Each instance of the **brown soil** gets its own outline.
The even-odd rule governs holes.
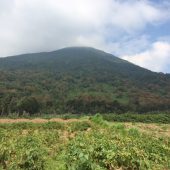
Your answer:
[[[20,118],[22,119],[0,119],[0,123],[13,123],[26,122],[39,123],[54,122],[72,122],[79,121],[81,120],[75,119],[70,119],[66,120],[59,118],[45,119],[38,118],[34,119],[26,119]]]

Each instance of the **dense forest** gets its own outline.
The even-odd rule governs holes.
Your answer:
[[[170,74],[155,73],[130,63],[105,52],[91,48],[83,47],[72,47],[50,52],[27,54],[9,57],[0,58],[0,115],[7,115],[13,113],[20,114],[27,113],[32,114],[37,113],[50,114],[74,113],[78,114],[85,113],[110,113],[114,112],[118,113],[122,113],[130,111],[142,113],[150,111],[159,111],[170,110]]]

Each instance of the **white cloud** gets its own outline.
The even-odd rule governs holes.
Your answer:
[[[0,0],[0,56],[14,55],[15,54],[30,52],[46,51],[55,50],[62,47],[81,45],[91,46],[103,49],[110,52],[119,51],[116,53],[122,54],[122,49],[125,50],[132,49],[128,44],[130,40],[123,42],[124,35],[132,36],[142,29],[148,24],[156,23],[161,21],[167,16],[164,11],[164,7],[155,6],[147,0],[140,1],[136,0],[82,0]],[[114,39],[118,39],[119,43]],[[136,42],[130,44],[136,44]],[[122,47],[123,44],[126,47]]]
[[[125,56],[121,57],[124,59],[141,66],[157,72],[161,72],[163,70],[168,71],[168,67],[170,67],[170,43],[166,42],[160,42],[162,41],[153,43],[151,48],[141,53],[133,55]]]
[[[140,29],[143,28],[146,24],[154,22],[160,20],[163,16],[160,10],[153,6],[147,1],[134,1],[128,2],[130,1],[126,1],[123,3],[119,3],[119,1],[115,1],[114,5],[113,3],[112,23],[115,25],[120,27],[120,29],[124,28],[123,29],[129,32],[133,32],[135,28],[136,29]]]

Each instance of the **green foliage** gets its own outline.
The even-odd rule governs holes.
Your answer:
[[[22,114],[24,110],[32,114],[37,112],[47,114],[60,114],[69,113],[80,114],[110,113],[114,112],[119,113],[124,113],[128,111],[133,111],[141,113],[151,111],[170,110],[170,76],[165,74],[154,73],[139,67],[114,56],[92,48],[68,48],[47,53],[28,54],[26,55],[14,56],[10,58],[0,58],[0,114],[3,115],[18,114],[19,110]],[[37,100],[29,99],[33,97]],[[19,108],[16,107],[18,104]]]
[[[104,114],[102,115],[104,120],[110,121],[121,122],[135,122],[152,123],[165,123],[169,124],[170,122],[170,113],[167,113],[162,112],[158,113],[154,114],[155,113],[149,114],[138,114],[133,113],[119,114]]]
[[[76,122],[61,123],[57,122],[42,123],[36,124],[30,123],[0,124],[0,169],[16,170],[69,170],[98,170],[117,169],[128,170],[126,169],[143,170],[148,169],[153,170],[158,169],[156,170],[169,169],[170,167],[170,139],[167,137],[155,137],[142,133],[138,129],[134,128],[127,129],[123,123],[117,123],[104,126],[100,123],[104,121],[99,114],[93,117],[93,121],[85,121],[81,120]]]
[[[20,161],[17,163],[21,170],[22,169],[34,170],[39,169],[44,169],[45,163],[45,156],[43,155],[46,155],[45,150],[45,148],[41,146],[41,141],[40,141],[36,138],[30,136],[30,137],[23,138],[23,139],[18,142],[17,150],[19,153],[19,158],[16,158]]]
[[[140,134],[136,129],[131,129],[128,131],[124,129],[118,129],[113,127],[110,129],[107,128],[105,131],[92,131],[87,134],[81,134],[79,135],[69,143],[66,154],[66,161],[68,169],[74,169],[78,170],[80,169],[84,170],[85,169],[89,170],[102,169],[120,169],[118,168],[127,169],[157,169],[170,168],[169,165],[170,148],[164,145],[161,145],[161,140],[154,140],[147,136]]]
[[[69,123],[69,128],[68,128],[71,132],[80,131],[84,131],[88,129],[89,128],[91,128],[91,123],[88,121],[83,121],[81,122],[73,122]]]
[[[106,120],[105,122],[102,115],[98,113],[98,114],[95,115],[90,118],[90,120],[98,125],[104,126],[108,125],[107,124]]]
[[[42,145],[40,140],[38,138],[34,137],[28,135],[28,136],[17,139],[13,141],[10,138],[10,140],[5,137],[1,140],[0,149],[0,164],[1,168],[6,169],[24,169],[33,170],[44,169],[45,163],[46,150],[45,149]]]
[[[64,130],[65,128],[64,124],[61,122],[55,122],[39,123],[23,122],[19,122],[21,123],[14,123],[4,124],[0,124],[0,129],[4,129],[8,130],[12,129],[17,130],[17,129],[19,130],[23,130],[30,129],[34,130],[38,129],[43,130],[47,129],[48,130]]]
[[[32,114],[34,114],[38,112],[40,108],[38,101],[33,97],[26,97],[22,99],[18,104],[19,113],[22,114],[25,112]]]
[[[101,124],[103,123],[103,119],[102,115],[98,113],[99,114],[95,114],[97,115],[91,117],[91,120],[96,123]]]

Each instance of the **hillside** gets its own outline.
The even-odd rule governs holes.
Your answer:
[[[37,112],[46,113],[94,113],[99,112],[103,113],[110,112],[120,112],[133,111],[144,112],[158,110],[166,110],[170,109],[170,76],[167,74],[152,72],[109,54],[96,49],[84,47],[71,47],[51,52],[47,52],[21,55],[3,58],[0,58],[0,111],[1,115],[16,112],[22,113],[24,110],[31,113]]]

